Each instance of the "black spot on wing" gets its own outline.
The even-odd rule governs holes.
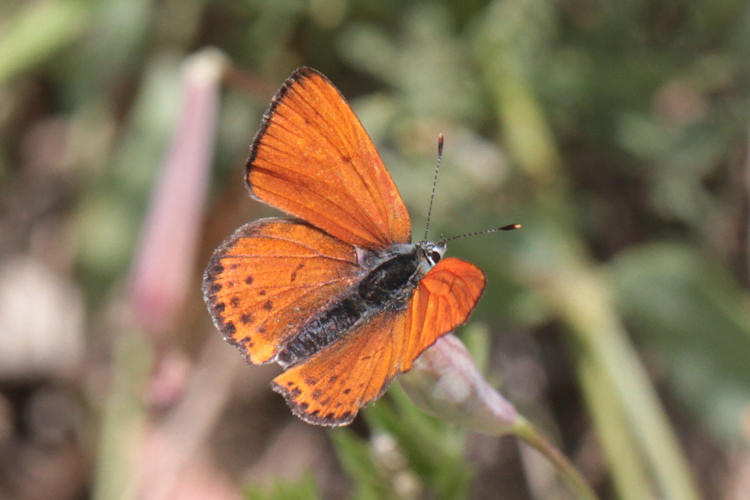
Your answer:
[[[292,272],[290,278],[290,282],[292,282],[296,281],[297,275],[297,273],[305,267],[305,263],[304,262],[300,262]]]
[[[309,404],[308,402],[298,400],[301,395],[300,389],[295,385],[293,381],[288,381],[285,387],[275,382],[271,383],[273,390],[281,394],[294,415],[307,422],[313,424],[332,427],[347,425],[353,421],[357,412],[347,411],[337,416],[335,411],[330,411],[324,416],[320,416],[320,408],[316,409],[312,412],[308,412]],[[335,407],[342,407],[342,402],[337,402]],[[322,405],[327,405],[328,401],[326,400]]]

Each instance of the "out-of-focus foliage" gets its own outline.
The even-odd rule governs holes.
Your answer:
[[[639,338],[659,358],[655,362],[673,382],[675,391],[695,414],[703,417],[712,430],[728,442],[736,437],[737,422],[741,422],[747,409],[750,374],[747,368],[747,354],[750,350],[750,319],[747,315],[748,299],[745,293],[726,271],[688,246],[660,242],[624,252],[612,262],[613,278],[619,302],[626,318]]]
[[[307,474],[297,482],[283,481],[278,480],[266,488],[254,487],[247,487],[246,492],[247,498],[262,500],[315,500],[319,497],[316,491],[316,484],[314,476]]]
[[[37,305],[34,313],[51,321],[28,321],[30,308],[0,308],[0,334],[22,348],[2,352],[26,353],[29,368],[0,379],[0,469],[35,471],[58,482],[18,481],[23,474],[0,472],[0,494],[15,490],[19,499],[51,492],[69,499],[93,489],[101,428],[107,400],[138,399],[109,396],[112,364],[130,362],[114,355],[116,332],[127,331],[130,318],[122,297],[151,192],[180,112],[182,65],[187,56],[210,45],[219,49],[236,70],[225,79],[218,119],[213,175],[203,237],[188,302],[170,334],[146,340],[156,360],[173,351],[192,361],[156,362],[144,422],[169,421],[195,366],[202,367],[203,342],[218,341],[200,301],[199,280],[207,255],[235,226],[272,211],[249,200],[242,185],[242,168],[249,144],[272,92],[301,63],[322,70],[346,95],[378,147],[409,208],[416,240],[422,237],[438,133],[447,137],[430,236],[451,235],[519,221],[525,230],[451,242],[449,253],[481,265],[488,277],[488,286],[473,319],[489,332],[488,344],[474,338],[487,372],[527,415],[543,423],[605,498],[638,496],[627,486],[637,484],[668,497],[687,483],[678,465],[662,467],[660,457],[683,456],[706,498],[738,498],[748,483],[750,427],[750,162],[748,155],[750,104],[750,5],[739,0],[712,2],[577,0],[366,1],[362,0],[132,0],[9,0],[0,5],[0,260],[31,264],[0,275],[3,297]],[[548,492],[533,460],[511,443],[469,439],[460,431],[420,414],[398,391],[348,430],[328,432],[297,422],[265,384],[271,372],[248,368],[216,414],[195,454],[210,484],[252,484],[252,494],[262,498],[329,497],[348,490],[360,498],[424,494],[457,499],[478,491],[512,491],[524,496]],[[44,365],[45,357],[82,350],[56,349],[55,319],[65,307],[49,301],[49,288],[70,290],[73,303],[85,303],[87,324],[69,337],[86,340],[81,358]],[[13,281],[49,276],[36,297],[18,297]],[[275,470],[300,468],[299,484],[274,483]],[[384,469],[376,444],[386,443],[399,467]],[[44,270],[24,277],[24,269]],[[58,366],[78,367],[62,374]]]

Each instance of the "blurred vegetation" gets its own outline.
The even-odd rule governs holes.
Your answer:
[[[0,208],[0,365],[10,366],[6,346],[33,337],[21,368],[0,371],[0,496],[27,498],[54,491],[57,498],[87,498],[103,474],[116,473],[101,442],[132,410],[149,430],[166,421],[180,398],[148,399],[157,384],[132,380],[119,364],[132,362],[149,373],[182,373],[186,380],[209,362],[204,343],[219,341],[201,302],[199,281],[209,252],[237,225],[271,211],[246,197],[241,174],[249,143],[273,92],[294,68],[303,64],[322,70],[346,95],[378,147],[409,208],[417,240],[422,235],[438,133],[447,136],[431,236],[450,235],[520,221],[524,231],[453,242],[448,252],[482,266],[490,283],[472,320],[490,333],[472,339],[488,377],[578,465],[603,498],[740,498],[750,485],[750,203],[749,129],[750,103],[750,6],[745,2],[474,0],[469,1],[257,0],[130,0],[7,0],[0,4]],[[397,389],[348,429],[330,432],[299,423],[267,387],[271,371],[249,368],[238,373],[200,448],[204,473],[238,488],[247,484],[253,498],[383,497],[502,498],[565,498],[565,490],[545,478],[544,468],[511,440],[479,439],[418,412]],[[206,220],[187,221],[203,228],[187,301],[169,332],[148,336],[132,326],[124,291],[151,194],[180,113],[184,60],[205,47],[217,47],[234,67],[222,88]],[[64,372],[43,363],[67,339],[82,337],[85,348]],[[19,257],[51,273],[17,301],[18,282],[31,279]],[[86,325],[69,331],[63,319],[74,310],[57,296],[85,305]],[[143,346],[118,347],[118,337],[142,335],[148,354],[131,359]]]

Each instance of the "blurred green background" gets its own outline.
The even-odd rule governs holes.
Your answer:
[[[200,295],[200,276],[211,250],[238,225],[273,211],[249,199],[241,181],[247,149],[274,90],[300,64],[316,67],[340,87],[370,133],[409,207],[416,238],[422,235],[439,132],[447,137],[430,236],[455,234],[518,222],[524,230],[452,242],[448,253],[479,264],[488,276],[488,287],[463,336],[489,380],[568,455],[603,498],[748,498],[750,487],[750,158],[750,4],[737,0],[713,2],[570,0],[559,1],[169,0],[3,0],[0,11],[0,498],[571,498],[542,458],[510,438],[483,438],[424,415],[395,387],[349,429],[332,431],[300,423],[267,386],[276,369],[248,367],[212,327]],[[192,143],[176,131],[193,116],[199,117],[198,138],[215,139],[203,177],[197,176],[186,206],[174,212],[193,239],[143,229],[161,195],[153,195],[162,167]],[[196,112],[185,98],[197,52],[222,69],[208,113]],[[166,263],[186,261],[178,291],[158,293]],[[139,243],[161,236],[166,245],[149,260],[134,259]],[[134,282],[157,280],[156,295],[139,296]],[[180,175],[163,184],[178,186]]]

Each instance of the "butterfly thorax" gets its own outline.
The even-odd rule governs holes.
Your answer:
[[[378,314],[398,312],[406,308],[414,290],[421,279],[441,258],[445,250],[445,244],[424,241],[414,244],[396,244],[383,251],[357,250],[358,261],[362,268],[362,277],[359,282],[334,299],[322,312],[310,318],[286,344],[275,360],[284,368],[301,362],[345,336],[356,327]]]

